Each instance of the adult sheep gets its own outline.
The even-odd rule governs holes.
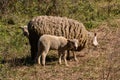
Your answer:
[[[49,50],[58,50],[59,60],[59,64],[61,64],[61,58],[63,54],[64,56],[65,65],[68,66],[66,58],[66,55],[65,51],[68,50],[76,50],[78,46],[78,40],[76,39],[71,39],[71,40],[64,38],[66,37],[59,36],[49,35],[46,34],[42,35],[38,41],[38,52],[36,57],[36,61],[37,61],[39,65],[40,63],[41,61],[43,66],[45,66],[45,62],[47,54],[48,54]],[[41,60],[40,62],[41,58],[42,56],[42,61]]]
[[[29,34],[29,42],[31,46],[31,56],[32,60],[34,60],[36,56],[37,50],[38,52],[37,45],[38,41],[41,35],[42,36],[44,34],[49,34],[59,36],[63,36],[69,39],[73,39],[75,38],[79,40],[79,45],[76,51],[81,51],[84,47],[88,45],[93,44],[96,46],[98,44],[97,41],[96,33],[95,35],[88,31],[86,29],[84,25],[76,20],[65,18],[67,17],[63,17],[47,16],[39,16],[35,17],[31,20],[29,22],[27,26]],[[92,40],[94,42],[89,42]],[[89,43],[91,44],[88,44]]]

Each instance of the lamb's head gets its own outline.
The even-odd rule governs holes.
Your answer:
[[[90,38],[88,42],[89,43],[91,43],[87,45],[90,45],[92,42],[92,45],[97,46],[98,46],[97,35],[96,33],[89,32],[88,34],[88,38]]]
[[[19,27],[22,31],[25,37],[26,36],[28,39],[29,37],[29,33],[27,27],[28,26],[22,26],[24,27]]]
[[[69,50],[77,50],[79,42],[78,39],[72,39],[68,40],[68,43],[67,43]]]

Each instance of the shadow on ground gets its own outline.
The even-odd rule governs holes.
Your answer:
[[[24,57],[19,57],[21,58],[16,57],[11,59],[7,59],[5,58],[2,60],[1,61],[2,64],[9,64],[11,68],[12,67],[15,67],[20,66],[18,67],[22,66],[20,67],[25,66],[34,66],[32,65],[37,64],[33,61],[32,61],[30,56],[26,56]],[[54,63],[58,62],[58,57],[55,55],[48,55],[46,58],[46,65],[49,65],[50,63],[50,65]],[[74,59],[73,56],[70,56],[67,60],[69,61],[70,60]],[[83,56],[77,55],[77,57],[85,57]]]
[[[9,59],[5,59],[0,62],[3,64],[10,64],[11,67],[24,66],[31,66],[35,64],[35,62],[31,60],[31,57],[30,56],[26,56],[26,57],[17,58]],[[59,59],[55,56],[47,56],[46,58],[46,62],[50,62],[48,63],[53,62],[54,62],[58,60]]]

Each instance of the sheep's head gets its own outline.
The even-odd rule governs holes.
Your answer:
[[[97,35],[98,34],[90,32],[89,31],[88,36],[90,39],[88,42],[93,44],[94,46],[98,46]],[[88,45],[90,45],[89,43]]]
[[[24,26],[22,27],[18,27],[23,31],[24,37],[25,35],[28,39],[29,37],[29,33],[27,27],[28,26]]]
[[[72,40],[68,40],[68,48],[71,50],[77,50],[79,42],[78,39],[70,39]]]

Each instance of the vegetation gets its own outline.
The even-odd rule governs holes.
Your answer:
[[[0,80],[11,80],[15,79],[15,80],[19,79],[28,80],[34,79],[39,80],[44,78],[49,80],[50,79],[77,80],[118,80],[120,79],[119,74],[120,76],[120,68],[119,61],[120,55],[118,54],[120,50],[119,46],[120,46],[119,42],[120,16],[120,0],[0,0]],[[19,30],[19,26],[22,26],[27,25],[28,21],[34,17],[35,16],[39,16],[41,15],[46,15],[59,16],[71,18],[80,21],[84,24],[87,29],[92,30],[98,31],[99,34],[102,34],[102,37],[99,38],[100,42],[103,46],[97,50],[96,51],[92,50],[91,54],[88,54],[84,57],[80,57],[78,63],[71,61],[69,62],[71,66],[70,67],[66,67],[62,65],[61,66],[57,64],[57,60],[58,60],[57,54],[55,54],[51,50],[52,55],[51,53],[47,58],[47,62],[48,60],[47,66],[44,68],[39,65],[33,65],[30,59],[30,48],[28,40],[23,35],[20,29]],[[84,51],[83,51],[83,53],[89,53]]]

